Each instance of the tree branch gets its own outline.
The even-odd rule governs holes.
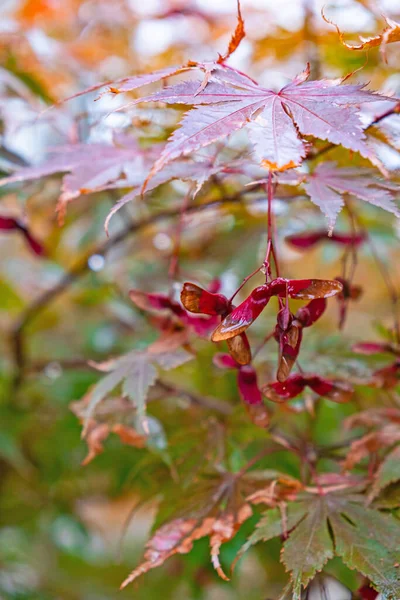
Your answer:
[[[21,382],[26,362],[26,355],[24,345],[24,330],[29,323],[52,302],[65,291],[77,280],[89,271],[88,260],[94,254],[106,255],[114,247],[125,241],[130,235],[134,234],[151,225],[181,215],[181,206],[161,211],[125,226],[116,236],[97,245],[83,255],[76,263],[60,280],[57,284],[37,297],[20,316],[18,320],[14,325],[11,332],[11,342],[16,371],[14,382],[14,387],[18,387]],[[241,202],[244,195],[256,190],[261,185],[256,183],[252,186],[248,186],[243,190],[233,195],[203,203],[188,206],[186,210],[187,214],[198,212],[223,205]],[[400,103],[392,107],[374,119],[366,129],[367,130],[387,117],[400,112]],[[311,159],[316,158],[331,149],[334,145],[328,144],[307,158]]]
[[[81,277],[89,271],[88,261],[93,254],[107,255],[110,250],[123,242],[131,235],[139,232],[151,225],[179,216],[181,212],[181,207],[176,207],[159,212],[129,224],[113,237],[95,246],[85,253],[61,279],[56,285],[39,295],[21,314],[11,330],[11,342],[16,372],[14,382],[14,388],[18,387],[22,380],[23,373],[26,363],[26,354],[24,346],[24,331],[28,324],[34,320],[44,309]],[[235,194],[200,204],[188,206],[186,210],[187,214],[199,212],[212,208],[241,202],[244,195],[256,190],[260,184],[254,184]]]
[[[224,415],[228,415],[232,414],[233,408],[229,403],[214,397],[201,395],[190,391],[158,378],[156,382],[155,392],[159,391],[170,394],[173,394],[182,398],[189,400],[191,404],[197,405],[214,411]],[[98,372],[94,365],[82,358],[78,359],[64,360],[58,360],[54,357],[47,360],[36,361],[29,364],[29,372],[37,373],[44,370],[49,363],[54,362],[63,369],[80,369]],[[147,403],[152,400],[151,393]],[[154,399],[155,401],[158,397],[158,394]]]

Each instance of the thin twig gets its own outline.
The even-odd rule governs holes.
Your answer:
[[[173,384],[167,382],[162,379],[157,379],[154,400],[158,399],[157,390],[163,392],[181,397],[187,399],[193,404],[218,412],[224,415],[230,415],[233,410],[232,406],[228,403],[222,400],[213,397],[201,395],[187,390]],[[29,364],[29,372],[36,373],[43,371],[50,363],[56,364],[62,369],[71,369],[92,370],[97,371],[95,366],[89,361],[83,358],[67,360],[63,359],[58,361],[55,357],[46,361],[42,360],[38,362],[33,362]],[[151,402],[153,398],[151,396],[147,402]]]
[[[172,284],[177,278],[179,273],[179,257],[181,249],[181,241],[183,230],[185,213],[186,213],[190,197],[192,197],[194,193],[194,186],[191,186],[187,193],[184,197],[181,207],[180,212],[178,223],[176,229],[176,235],[173,249],[170,261],[169,270],[168,274]]]
[[[167,393],[170,394],[175,394],[181,397],[187,398],[192,403],[218,412],[225,415],[229,415],[233,412],[233,407],[225,401],[212,397],[200,395],[161,380],[157,380],[157,386]]]
[[[113,248],[119,245],[132,235],[154,224],[179,216],[181,212],[181,207],[176,207],[159,212],[127,225],[115,236],[98,244],[82,255],[71,269],[62,276],[58,283],[38,296],[22,313],[13,327],[11,333],[11,341],[16,371],[14,383],[14,388],[18,387],[21,382],[26,362],[26,355],[24,345],[24,332],[26,328],[43,310],[63,293],[81,277],[89,271],[88,261],[93,254],[98,254],[104,256]],[[257,189],[258,185],[246,188],[240,192],[227,197],[189,206],[185,209],[187,213],[194,213],[229,204],[241,203],[244,195]]]

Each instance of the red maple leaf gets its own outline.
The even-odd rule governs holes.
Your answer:
[[[355,235],[347,233],[333,232],[330,236],[325,229],[320,229],[322,230],[309,231],[293,234],[285,237],[285,241],[295,248],[301,250],[310,248],[322,242],[326,242],[342,246],[353,246],[357,247],[361,245],[366,238],[366,234],[363,232]]]

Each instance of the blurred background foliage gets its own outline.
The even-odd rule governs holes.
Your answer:
[[[195,543],[192,553],[174,559],[122,592],[117,591],[122,580],[139,560],[162,492],[166,503],[185,502],[186,485],[199,459],[212,449],[221,452],[228,467],[238,471],[261,446],[266,436],[249,422],[237,396],[235,375],[212,366],[213,345],[197,341],[198,358],[167,375],[166,380],[177,392],[152,391],[149,412],[157,428],[156,441],[145,449],[124,446],[114,434],[105,443],[105,452],[86,466],[80,466],[86,452],[79,423],[69,404],[80,399],[99,376],[86,364],[150,344],[157,337],[150,322],[128,299],[129,288],[164,292],[170,284],[168,270],[177,223],[169,218],[142,229],[105,253],[98,251],[105,242],[104,219],[116,199],[113,191],[84,196],[70,206],[63,227],[58,226],[54,209],[61,184],[54,178],[0,189],[2,213],[27,218],[35,237],[44,243],[45,258],[32,255],[22,236],[0,233],[0,301],[0,598],[18,600],[104,600],[113,598],[238,600],[274,597],[286,578],[278,559],[281,544],[276,540],[256,546],[241,562],[230,585],[221,581],[210,566],[206,539]],[[174,110],[143,107],[105,117],[123,99],[88,94],[44,112],[49,106],[95,83],[197,59],[212,59],[225,48],[236,20],[234,0],[2,0],[0,10],[0,171],[4,176],[20,165],[41,162],[48,147],[75,141],[110,141],[114,129],[126,129],[151,140],[164,139],[175,123]],[[348,40],[382,30],[382,14],[400,18],[398,1],[242,0],[248,35],[230,62],[271,87],[283,85],[310,61],[314,76],[339,77],[363,66],[359,79],[371,82],[371,88],[399,94],[399,44],[389,47],[387,64],[376,49],[367,55],[350,51],[339,44],[336,31],[321,19],[320,8],[343,29]],[[352,307],[344,333],[337,333],[338,306],[332,300],[328,313],[314,331],[307,333],[301,364],[322,374],[353,375],[361,382],[350,405],[320,403],[313,418],[277,407],[272,420],[288,432],[307,436],[317,444],[341,443],[348,435],[340,426],[343,418],[374,403],[385,406],[394,401],[383,392],[367,390],[361,380],[386,361],[357,357],[348,350],[354,341],[379,337],[391,324],[392,303],[369,247],[362,249],[355,279],[365,293]],[[259,193],[249,197],[255,201],[206,210],[186,218],[181,245],[180,278],[206,283],[218,276],[227,295],[261,262],[266,238],[266,199]],[[325,228],[325,220],[304,196],[287,201],[278,197],[275,202],[280,254],[286,276],[332,278],[341,274],[340,253],[334,245],[319,246],[304,255],[285,245],[284,236],[299,230]],[[371,206],[362,206],[361,218],[394,282],[398,286],[398,225],[393,217]],[[176,181],[155,191],[146,205],[127,206],[114,218],[111,234],[116,236],[131,219],[171,206],[188,187]],[[79,276],[58,295],[35,309],[24,330],[24,372],[18,372],[18,326],[35,299],[55,287],[72,265],[83,263]],[[233,413],[224,417],[195,404],[178,390],[220,398],[231,404]],[[299,476],[302,464],[288,451],[263,459],[260,466]],[[222,551],[222,562],[228,565],[254,525],[254,517]],[[355,590],[362,580],[334,558],[326,568]],[[209,200],[236,192],[229,179],[220,186],[209,181],[203,193]],[[277,348],[267,346],[258,359],[265,380],[274,368]],[[259,338],[275,324],[272,311],[254,324],[251,335]],[[349,154],[338,147],[329,153],[331,159],[345,165]],[[398,152],[393,147],[385,153],[392,171],[399,166]],[[339,219],[338,228],[346,228],[346,215]],[[357,156],[353,164],[364,164]]]

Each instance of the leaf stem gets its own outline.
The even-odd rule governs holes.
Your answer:
[[[90,270],[89,261],[90,257],[95,254],[106,256],[110,250],[122,243],[131,236],[150,226],[181,215],[181,207],[177,208],[173,207],[148,216],[128,224],[117,234],[113,237],[94,245],[80,256],[70,270],[66,272],[54,286],[44,291],[35,298],[19,316],[11,330],[11,338],[12,352],[16,369],[13,384],[14,391],[18,388],[22,381],[27,362],[25,343],[25,331],[27,326],[44,310]],[[195,213],[204,211],[210,208],[217,208],[221,206],[243,202],[243,196],[254,191],[258,186],[258,184],[226,197],[188,206],[186,213]],[[263,198],[258,198],[249,202],[260,202]]]
[[[267,274],[267,276],[270,275],[270,271],[269,256],[271,254],[274,260],[276,275],[278,277],[280,276],[280,272],[278,258],[276,250],[274,244],[274,227],[272,205],[274,195],[273,182],[273,172],[270,170],[268,173],[268,178],[266,186],[268,204],[267,227],[267,240],[268,238],[267,250],[265,259],[264,264]]]
[[[232,302],[235,297],[248,281],[261,270],[262,267],[257,267],[254,271],[244,278],[241,284],[240,285],[229,299],[229,302]]]

